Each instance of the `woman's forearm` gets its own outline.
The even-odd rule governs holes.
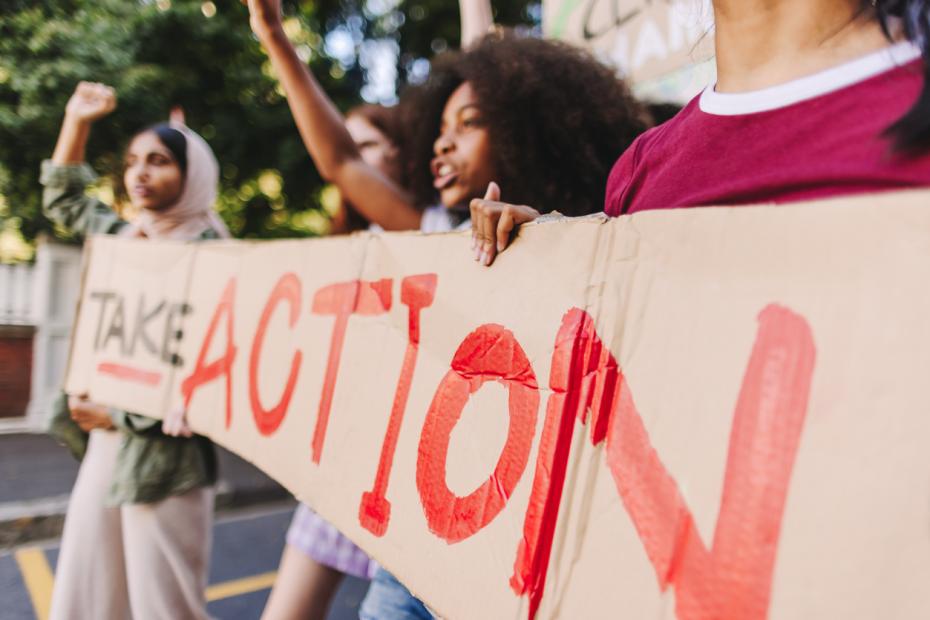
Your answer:
[[[258,35],[268,54],[287,95],[287,99],[304,143],[322,176],[331,181],[336,171],[347,159],[359,158],[359,152],[346,128],[344,118],[297,55],[282,28],[270,26]]]
[[[493,14],[490,0],[459,0],[461,24],[461,48],[466,50],[487,34],[493,24]]]
[[[52,157],[52,161],[58,165],[79,164],[85,162],[86,145],[89,137],[91,124],[86,121],[76,119],[66,113]]]
[[[405,191],[376,170],[363,163],[359,151],[346,128],[344,118],[297,55],[280,24],[263,26],[257,33],[269,56],[287,95],[288,102],[302,139],[323,178],[334,183],[359,212],[369,220],[391,230],[419,228],[420,214]]]

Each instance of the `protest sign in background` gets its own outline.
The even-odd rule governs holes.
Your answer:
[[[543,25],[546,36],[565,40],[590,49],[606,62],[615,66],[632,83],[638,95],[650,100],[686,102],[714,79],[715,71],[713,60],[713,12],[710,0],[546,0],[543,4]]]
[[[488,270],[472,261],[467,234],[390,234],[304,241],[216,242],[187,245],[94,237],[86,265],[67,388],[102,403],[158,417],[187,403],[192,427],[259,465],[339,527],[442,615],[451,618],[578,618],[622,615],[639,618],[910,618],[930,616],[930,464],[927,457],[930,357],[930,194],[906,192],[793,206],[682,210],[529,225]]]

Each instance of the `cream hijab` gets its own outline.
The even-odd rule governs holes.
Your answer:
[[[142,237],[161,240],[197,240],[206,229],[213,229],[222,239],[231,237],[228,229],[213,209],[217,194],[219,175],[219,166],[211,149],[203,139],[184,124],[173,122],[169,125],[185,137],[187,165],[182,192],[177,202],[173,205],[160,210],[145,209],[131,224],[119,232],[122,237]]]

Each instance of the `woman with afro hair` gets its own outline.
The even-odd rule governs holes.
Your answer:
[[[604,185],[612,163],[646,126],[648,116],[613,72],[585,52],[562,43],[497,34],[484,37],[466,51],[449,53],[436,59],[426,83],[404,98],[414,116],[407,120],[407,127],[415,132],[408,174],[413,184],[409,191],[366,163],[345,128],[345,120],[290,46],[282,26],[280,0],[248,0],[252,27],[270,56],[285,89],[299,131],[322,177],[333,183],[365,219],[388,230],[446,231],[466,224],[471,199],[483,197],[530,203],[543,211],[558,210],[572,215],[590,212],[602,205]]]
[[[409,109],[420,119],[412,138],[411,188],[418,203],[433,204],[437,193],[442,204],[467,216],[470,200],[492,180],[510,201],[536,205],[542,211],[558,210],[567,215],[583,215],[598,209],[603,201],[605,181],[614,160],[645,129],[647,114],[611,69],[594,60],[586,51],[560,42],[520,37],[505,33],[488,36],[470,50],[443,55],[434,60],[428,81],[411,94]],[[489,148],[482,165],[489,174],[484,178],[465,177],[475,163],[458,152],[458,137],[474,127],[487,134]],[[466,111],[461,120],[454,113],[458,110]]]
[[[612,216],[653,209],[790,202],[854,194],[930,186],[930,0],[714,0],[717,79],[674,118],[642,135],[620,158],[613,169],[606,188],[605,212]],[[480,199],[472,204],[473,232],[483,254],[492,257],[507,246],[515,226],[536,218],[534,209]]]

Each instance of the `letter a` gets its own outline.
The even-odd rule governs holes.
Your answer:
[[[194,370],[182,383],[181,389],[184,400],[184,408],[189,408],[193,394],[199,387],[216,379],[221,375],[226,375],[226,407],[225,424],[228,429],[231,423],[232,395],[232,368],[236,353],[236,347],[234,341],[234,305],[236,285],[236,279],[231,277],[214,312],[196,362]],[[205,361],[220,320],[226,314],[226,349],[222,357],[209,363]]]

